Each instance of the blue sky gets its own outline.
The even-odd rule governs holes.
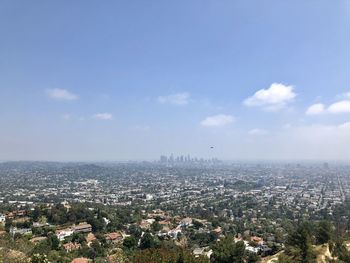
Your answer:
[[[1,0],[0,5],[0,160],[128,160],[155,159],[161,154],[189,154],[201,157],[216,157],[232,160],[282,159],[286,160],[313,159],[346,160],[350,155],[350,1],[294,1],[85,1],[23,1]]]

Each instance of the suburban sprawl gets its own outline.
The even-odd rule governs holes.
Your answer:
[[[251,163],[225,162],[214,159],[207,160],[184,157],[162,156],[158,162],[90,163],[21,162],[0,162],[0,262],[63,262],[73,263],[98,262],[172,262],[176,263],[185,262],[265,262],[350,262],[349,243],[350,217],[350,165],[340,163],[330,164],[321,162],[297,163]]]

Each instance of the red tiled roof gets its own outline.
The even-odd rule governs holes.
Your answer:
[[[113,232],[113,233],[106,234],[105,236],[107,240],[113,240],[117,239],[122,238],[122,235],[121,234],[117,232]]]
[[[89,261],[89,259],[85,258],[76,258],[70,263],[88,263]]]

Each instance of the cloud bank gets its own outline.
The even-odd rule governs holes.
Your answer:
[[[325,105],[320,103],[311,105],[307,110],[306,113],[306,115],[318,115],[326,113],[336,114],[349,113],[350,113],[350,100],[342,100],[329,105],[326,109],[326,107]]]
[[[272,83],[269,88],[265,89],[258,90],[254,95],[244,100],[243,105],[250,107],[260,107],[265,110],[270,111],[274,111],[283,108],[296,97],[293,86],[289,86],[279,83]]]

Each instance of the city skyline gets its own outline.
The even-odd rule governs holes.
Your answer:
[[[1,1],[0,31],[4,37],[0,43],[0,124],[0,160],[93,161],[137,160],[157,160],[162,153],[188,154],[209,159],[215,157],[221,160],[350,160],[350,56],[348,48],[350,41],[350,6],[348,1],[271,1],[264,2],[230,1],[215,2],[187,1],[145,3],[109,2],[99,5],[90,1],[25,2]]]

